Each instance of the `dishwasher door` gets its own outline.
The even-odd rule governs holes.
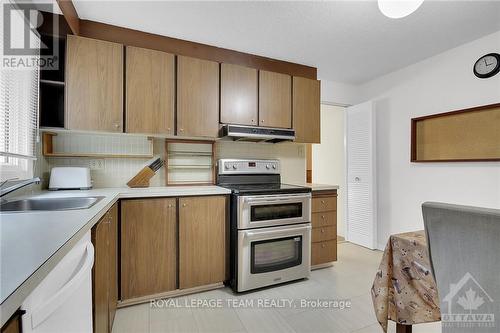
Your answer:
[[[92,283],[91,272],[94,261],[94,248],[91,242],[90,230],[57,265],[26,299],[20,308],[26,311],[22,318],[23,332],[52,333],[92,332]]]

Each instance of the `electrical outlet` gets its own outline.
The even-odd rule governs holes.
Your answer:
[[[104,169],[104,159],[92,159],[90,160],[89,161],[89,168],[92,170],[100,170]]]

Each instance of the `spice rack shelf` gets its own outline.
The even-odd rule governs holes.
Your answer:
[[[166,185],[188,185],[211,184],[215,183],[214,147],[214,141],[186,141],[166,140],[165,148],[167,157],[166,164]]]

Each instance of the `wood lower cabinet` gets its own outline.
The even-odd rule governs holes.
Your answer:
[[[336,196],[330,196],[316,195],[318,196],[313,196],[312,201],[312,212],[321,212],[336,211],[336,207],[337,201]]]
[[[259,73],[259,126],[285,128],[292,128],[292,81],[291,76],[284,74],[260,70]]]
[[[221,66],[221,108],[220,121],[225,124],[258,125],[258,107],[257,103],[258,99],[258,73],[256,69],[230,64],[223,63]]]
[[[296,132],[296,137],[295,142],[304,143],[320,143],[320,81],[299,77],[293,77],[293,127]]]
[[[162,293],[177,289],[177,224],[176,219],[177,207],[175,198],[149,198],[147,199],[133,199],[121,201],[121,299],[124,300]]]
[[[314,270],[314,266],[323,265],[337,260],[337,213],[336,209],[337,205],[337,191],[314,191],[312,194],[312,207],[311,222],[312,226],[311,239],[311,264]]]
[[[219,64],[216,62],[188,57],[182,56],[178,56],[177,61],[177,135],[191,137],[207,137],[214,138],[218,137],[219,123]]]
[[[337,260],[337,240],[335,239],[333,240],[320,242],[312,243],[311,250],[312,255],[311,256],[311,266],[319,265],[335,261]]]
[[[183,289],[206,285],[225,281],[227,272],[226,265],[226,234],[226,210],[227,200],[225,196],[207,196],[203,197],[188,197],[179,199],[179,288]]]
[[[175,73],[175,56],[168,53],[136,47],[126,46],[126,111],[125,109],[126,120],[125,124],[127,133],[147,133],[173,135],[174,131]]]
[[[114,320],[118,302],[118,216],[118,204],[114,204],[108,212],[109,217],[110,221],[109,228],[109,242],[108,246],[109,256],[109,283],[108,287],[109,293],[108,301],[109,319],[109,332],[113,331],[112,330]]]
[[[65,91],[66,95],[65,126],[67,129],[96,131],[123,132],[123,45],[115,43],[70,35],[67,35],[67,42]]]
[[[92,271],[93,281],[93,324],[95,333],[100,333],[111,332],[118,300],[117,261],[117,228],[118,214],[117,203],[110,209],[92,229],[92,240],[95,250],[95,255],[94,266]]]

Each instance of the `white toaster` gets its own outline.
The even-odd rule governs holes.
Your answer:
[[[57,190],[80,189],[89,189],[92,187],[90,173],[90,169],[87,167],[52,167],[50,175],[49,190]]]

